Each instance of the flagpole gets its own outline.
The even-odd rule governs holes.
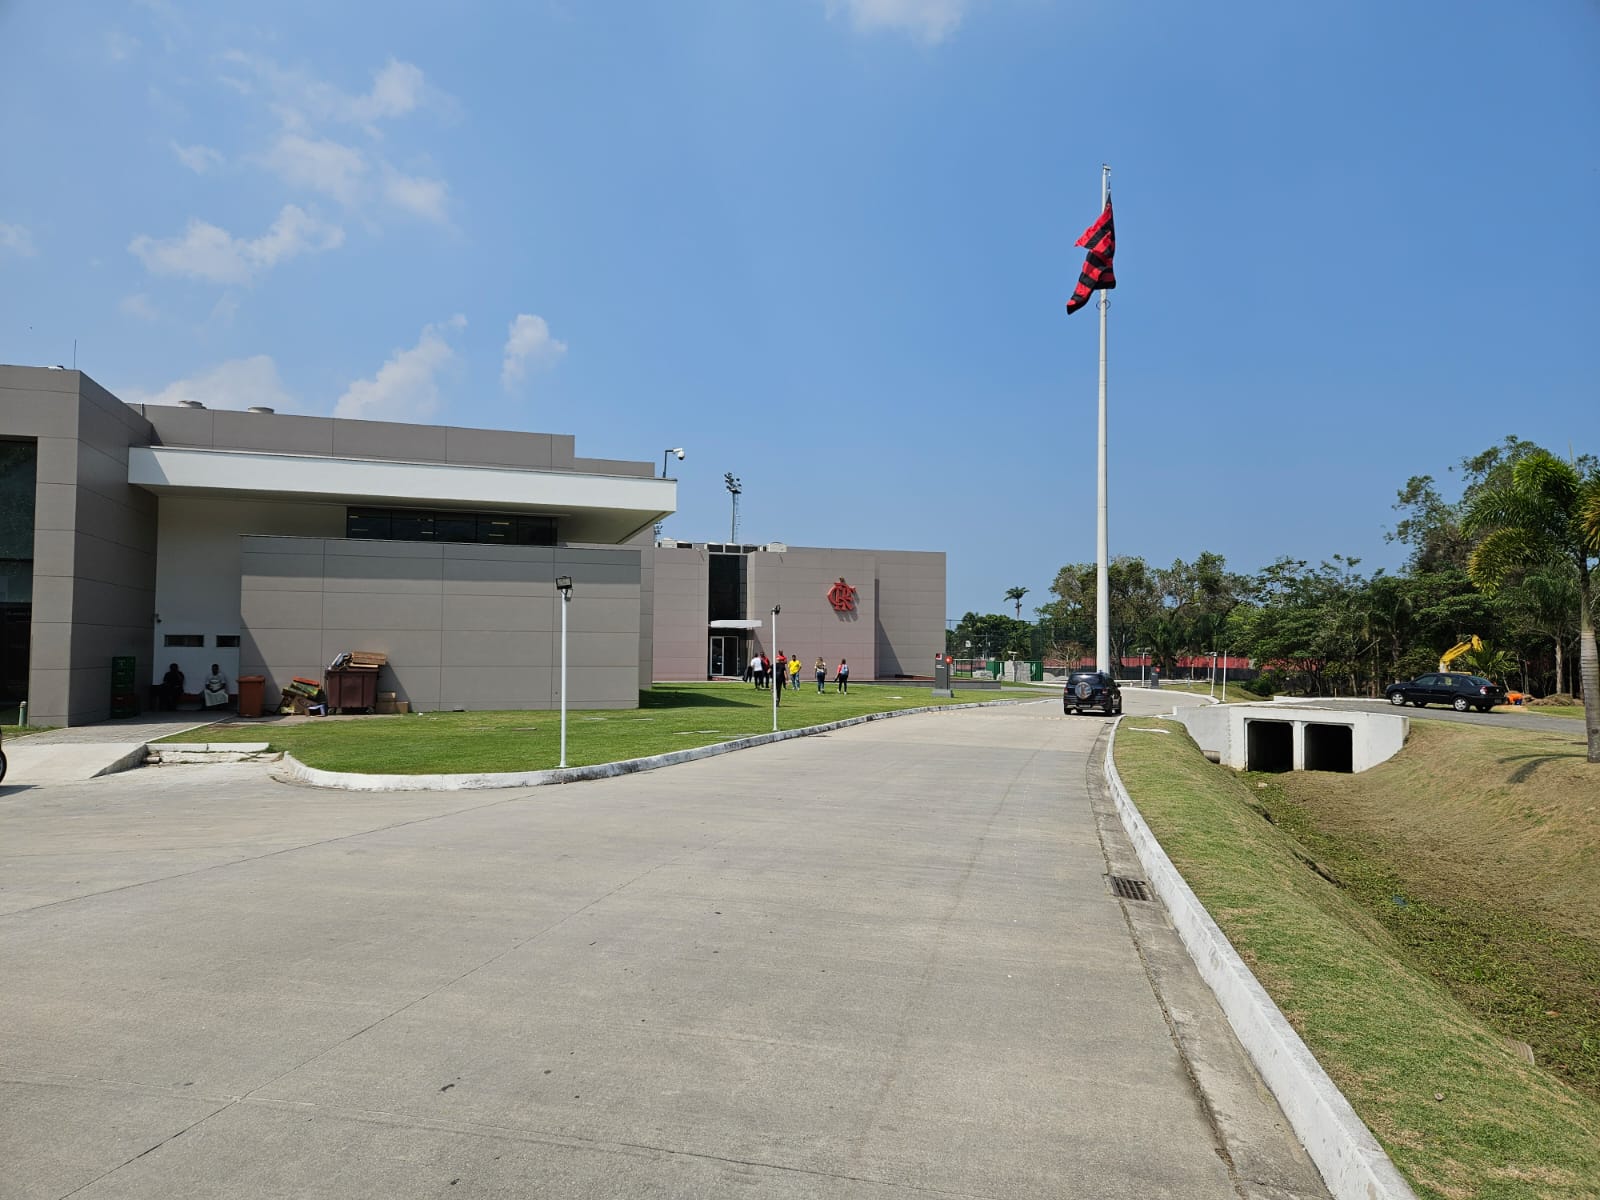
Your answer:
[[[1096,645],[1097,670],[1110,672],[1110,662],[1108,540],[1107,343],[1107,325],[1108,291],[1100,290],[1098,421],[1098,501],[1096,610],[1097,614]],[[1101,212],[1105,209],[1109,194],[1109,165],[1103,163]]]

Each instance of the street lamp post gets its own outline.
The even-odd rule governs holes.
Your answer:
[[[681,462],[686,456],[684,448],[671,448],[664,450],[662,477],[663,479],[668,478],[667,472],[668,468],[668,460],[670,456],[675,455]]]
[[[560,710],[560,750],[559,767],[566,768],[567,762],[567,607],[571,600],[573,583],[570,576],[560,576],[555,579],[555,586],[561,595]]]
[[[768,682],[772,695],[773,733],[778,732],[778,719],[779,693],[783,687],[783,682],[775,679]],[[778,654],[777,619],[781,611],[781,604],[775,604],[771,610],[773,650],[774,655]]]
[[[1141,660],[1141,687],[1147,687],[1146,672],[1147,671],[1149,655],[1152,648],[1140,648]]]

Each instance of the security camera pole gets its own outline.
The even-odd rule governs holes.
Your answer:
[[[679,461],[685,460],[686,454],[684,448],[671,448],[664,450],[662,477],[664,479],[669,478],[667,473],[668,469],[668,458],[675,454]]]

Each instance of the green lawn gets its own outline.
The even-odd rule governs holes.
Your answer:
[[[1528,712],[1539,715],[1582,719],[1585,715],[1585,711],[1582,705],[1525,705],[1505,707],[1496,711]]]
[[[559,761],[559,713],[546,711],[503,711],[322,718],[297,721],[242,721],[205,730],[205,741],[269,741],[273,749],[287,751],[307,765],[327,770],[392,774],[431,774],[534,771],[556,767]],[[568,711],[568,766],[581,766],[636,758],[737,739],[772,730],[771,693],[743,683],[658,684],[642,696],[639,710]],[[933,705],[1007,699],[1038,699],[1038,693],[1023,689],[956,692],[952,700],[936,700],[926,685],[855,685],[847,694],[817,693],[814,684],[783,694],[778,716],[780,730],[815,725],[872,713]],[[200,734],[192,732],[165,740],[193,742]]]
[[[1117,766],[1147,821],[1185,878],[1420,1195],[1458,1200],[1600,1196],[1600,1103],[1584,1089],[1522,1059],[1507,1033],[1539,1029],[1506,1019],[1522,1015],[1538,972],[1503,971],[1525,951],[1544,965],[1575,955],[1568,974],[1580,983],[1596,948],[1580,931],[1595,893],[1594,817],[1569,800],[1595,794],[1587,766],[1559,734],[1477,729],[1419,723],[1402,756],[1360,776],[1243,777],[1206,761],[1179,724],[1129,718],[1117,738]],[[1515,928],[1502,920],[1523,886],[1516,877],[1552,853],[1560,860],[1528,882],[1535,888],[1565,871],[1583,908],[1560,919],[1526,904]],[[1586,1077],[1583,1056],[1596,1051],[1579,1037],[1535,1047],[1581,1081]],[[1477,907],[1492,918],[1474,934],[1451,930],[1447,946],[1422,946],[1447,923],[1423,909],[1443,905],[1452,888],[1450,919],[1470,922]],[[1586,1029],[1600,994],[1578,988],[1561,1000],[1589,1010],[1567,1013],[1572,1026]],[[1418,922],[1416,938],[1398,935],[1382,905]],[[1539,1018],[1557,1024],[1563,1014],[1554,1002]],[[1141,735],[1137,727],[1166,728],[1171,736]],[[1542,936],[1550,943],[1536,950],[1526,940]]]
[[[1249,703],[1270,701],[1271,697],[1257,695],[1246,690],[1241,685],[1230,680],[1224,689],[1219,681],[1215,688],[1208,680],[1171,682],[1164,680],[1160,689],[1203,695],[1214,695],[1224,703]]]

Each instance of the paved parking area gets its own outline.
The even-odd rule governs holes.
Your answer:
[[[1066,718],[1051,703],[903,718],[629,777],[513,793],[353,794],[279,785],[262,765],[156,767],[81,783],[0,791],[0,1197],[820,1197],[1277,1197],[1316,1194],[1230,1167],[1220,1127],[1234,1117],[1197,1091],[1153,981],[1184,968],[1135,939],[1160,937],[1159,913],[1131,917],[1107,889],[1104,832],[1085,785],[1103,718]]]

